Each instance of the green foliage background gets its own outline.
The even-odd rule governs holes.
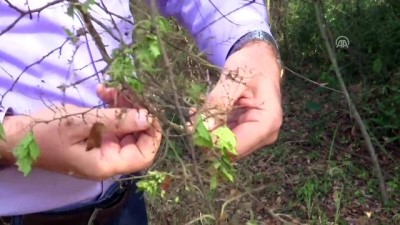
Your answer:
[[[340,36],[346,36],[350,42],[349,48],[345,49],[336,48],[336,52],[341,71],[355,101],[374,136],[388,148],[395,150],[400,147],[400,32],[400,2],[395,0],[351,0],[347,1],[335,0],[323,1],[323,11],[330,37],[333,41]],[[338,89],[338,84],[325,49],[316,21],[314,6],[311,1],[271,1],[271,19],[273,28],[279,40],[284,61],[288,67],[312,79],[331,87]],[[336,43],[331,43],[334,48]],[[292,83],[298,81],[287,81]]]

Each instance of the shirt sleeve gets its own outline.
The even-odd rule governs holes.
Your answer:
[[[267,32],[272,36],[268,22],[268,11],[264,0],[173,0],[160,0],[159,5],[161,13],[165,16],[173,16],[185,27],[196,40],[200,50],[205,53],[212,64],[221,67],[224,65],[226,57],[230,49],[235,43],[239,39],[247,33],[255,30]]]

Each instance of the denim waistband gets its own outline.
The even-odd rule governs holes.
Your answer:
[[[81,210],[87,208],[92,208],[94,207],[99,208],[106,207],[111,204],[113,203],[113,201],[117,200],[119,196],[127,190],[127,188],[134,188],[135,190],[132,191],[136,191],[136,184],[136,180],[132,179],[125,179],[129,177],[129,175],[125,175],[121,177],[120,176],[121,181],[117,181],[112,184],[105,192],[105,193],[101,195],[95,200],[90,202],[82,203],[75,204],[57,209],[45,212],[46,213],[54,214],[55,213],[59,213],[72,212],[76,210]]]
[[[136,192],[136,185],[137,179],[126,179],[131,175],[125,175],[120,177],[121,181],[116,181],[106,190],[104,194],[99,196],[99,198],[93,201],[85,203],[79,203],[56,209],[49,211],[41,212],[47,214],[58,214],[71,213],[85,209],[90,208],[104,208],[110,206],[117,201],[118,201],[122,194],[130,188],[132,192]],[[23,215],[19,215],[21,216],[16,216],[12,217],[12,221],[11,225],[19,225],[22,223],[22,219]]]

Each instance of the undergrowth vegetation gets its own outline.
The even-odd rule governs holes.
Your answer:
[[[324,7],[325,20],[332,41],[341,36],[347,37],[350,43],[348,48],[336,48],[337,59],[352,96],[362,110],[362,115],[366,121],[371,133],[387,148],[396,149],[400,147],[399,136],[400,119],[398,116],[400,108],[399,93],[400,72],[399,68],[400,56],[400,26],[399,17],[400,4],[396,1],[377,1],[360,0],[356,1],[323,1]],[[273,25],[281,41],[281,50],[287,66],[302,74],[327,86],[338,89],[338,83],[333,74],[333,70],[323,45],[322,39],[317,26],[313,4],[302,2],[286,1],[287,7],[281,16],[285,22]]]
[[[362,117],[373,141],[384,176],[390,201],[385,206],[381,201],[378,188],[378,182],[374,174],[372,163],[363,138],[340,88],[318,27],[313,2],[301,1],[270,1],[270,22],[274,33],[278,40],[283,61],[286,67],[283,86],[285,115],[284,122],[279,141],[272,146],[267,147],[237,164],[237,182],[224,184],[219,187],[219,192],[210,196],[214,210],[219,210],[219,224],[396,224],[400,223],[400,213],[398,209],[400,202],[400,166],[398,162],[400,142],[400,85],[400,4],[395,1],[379,1],[360,0],[356,1],[322,1],[323,17],[331,44],[335,50],[339,66],[350,94]],[[214,224],[205,213],[207,207],[203,203],[201,194],[194,192],[188,192],[178,184],[173,184],[168,191],[172,198],[179,201],[162,201],[153,198],[149,203],[153,224]],[[339,36],[346,36],[350,42],[348,48],[337,48],[335,41]],[[177,168],[179,163],[172,160],[177,153],[171,155],[171,160],[158,165],[162,168]],[[176,67],[183,70],[193,64],[182,64]],[[186,151],[178,147],[180,153]]]

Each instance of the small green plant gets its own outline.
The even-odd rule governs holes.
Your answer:
[[[259,222],[258,222],[254,220],[250,220],[246,222],[246,225],[259,225]]]
[[[342,200],[343,190],[343,186],[341,186],[340,192],[336,190],[335,191],[333,195],[333,197],[335,204],[336,209],[335,214],[335,221],[334,219],[335,223],[333,224],[338,224],[338,223],[340,216],[340,212]]]
[[[171,182],[169,180],[170,174],[164,172],[154,171],[149,171],[147,175],[142,179],[137,182],[136,184],[139,190],[144,192],[147,193],[150,197],[154,197],[159,196],[164,199],[166,192],[166,190],[161,186],[167,182]],[[179,198],[174,200],[179,201]]]
[[[306,203],[307,211],[307,215],[309,219],[311,219],[313,214],[315,198],[317,198],[318,194],[316,193],[318,188],[318,186],[317,182],[313,180],[308,180],[298,191],[298,195],[302,201],[303,201]]]

